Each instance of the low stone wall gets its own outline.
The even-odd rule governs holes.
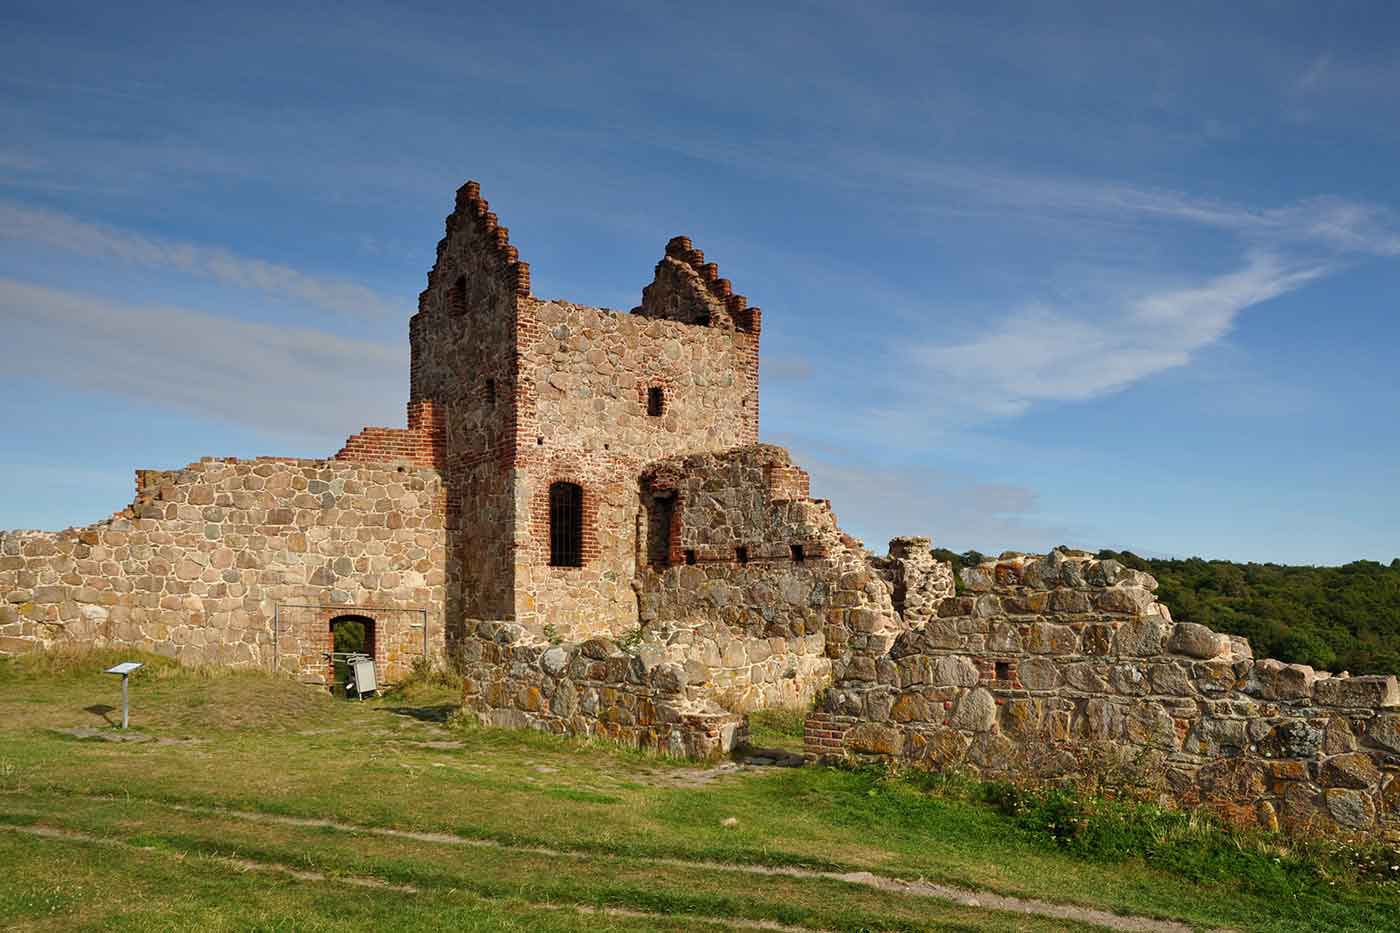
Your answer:
[[[814,758],[888,757],[931,769],[959,769],[981,774],[1094,775],[1111,783],[1128,784],[1186,805],[1206,805],[1230,818],[1273,828],[1400,832],[1400,691],[1395,677],[1336,677],[1304,666],[1254,659],[1246,641],[1190,623],[1177,624],[1153,596],[1156,580],[1115,563],[1057,551],[1044,558],[1013,555],[962,572],[966,593],[943,601],[935,619],[900,636],[887,654],[854,653],[834,664],[835,682],[807,721],[806,750]]]
[[[655,653],[629,653],[610,640],[599,638],[572,644],[550,644],[541,632],[514,622],[468,621],[458,650],[464,673],[463,706],[485,725],[508,728],[530,728],[557,734],[605,737],[631,746],[677,757],[709,758],[727,752],[748,739],[746,718],[715,705],[706,687],[688,685],[682,664],[659,659]]]
[[[665,624],[645,629],[636,653],[652,662],[670,661],[680,664],[688,686],[702,690],[723,709],[741,713],[764,708],[806,709],[831,679],[831,659],[827,656],[826,637],[821,633],[753,638],[722,623],[698,622],[689,625]]]
[[[329,669],[322,655],[330,647],[330,619],[347,614],[373,622],[381,679],[389,683],[406,674],[414,658],[443,652],[444,483],[437,471],[406,464],[270,459],[237,461],[209,458],[175,471],[138,471],[135,502],[103,523],[59,532],[0,532],[0,654],[72,645],[139,649],[169,656],[185,663],[280,670],[313,682],[326,682]]]

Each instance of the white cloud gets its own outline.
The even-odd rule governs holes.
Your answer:
[[[126,304],[102,296],[37,286],[0,278],[0,329],[6,336],[5,374],[47,381],[98,393],[112,393],[296,437],[338,439],[371,424],[403,425],[404,378],[408,356],[402,344],[357,340],[308,329],[243,322],[171,306]]]
[[[1120,309],[1076,309],[1071,312],[1036,303],[1009,317],[992,330],[961,344],[915,346],[907,351],[931,376],[926,382],[990,415],[1008,415],[1022,412],[1033,403],[1047,401],[1082,401],[1116,391],[1147,377],[1190,362],[1195,353],[1226,335],[1241,311],[1298,288],[1329,271],[1323,264],[1292,265],[1271,254],[1255,253],[1243,268],[1192,286],[1144,294],[1131,299]]]
[[[0,202],[0,237],[34,243],[83,255],[104,257],[148,266],[170,268],[226,284],[299,300],[329,310],[365,317],[395,314],[402,310],[399,304],[362,285],[347,281],[311,276],[285,265],[239,256],[223,248],[161,239],[80,220],[62,213]]]
[[[1032,211],[1081,220],[1096,217],[1116,223],[1127,221],[1183,223],[1229,231],[1262,248],[1307,245],[1351,253],[1390,256],[1400,255],[1400,221],[1391,210],[1331,196],[1312,197],[1284,207],[1258,208],[1167,189],[1148,188],[1105,179],[1029,174],[971,165],[905,158],[878,152],[849,152],[845,158],[863,171],[842,176],[847,183],[891,186],[901,193],[905,207],[945,210],[950,202],[966,201],[985,209]]]

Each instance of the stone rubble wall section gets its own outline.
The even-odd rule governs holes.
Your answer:
[[[292,610],[273,632],[278,605],[367,606],[346,613],[369,617],[376,625],[383,680],[399,679],[424,649],[420,609],[427,610],[431,654],[440,654],[443,645],[442,598],[444,579],[443,483],[437,471],[390,464],[370,465],[340,460],[227,460],[207,458],[177,471],[137,471],[137,495],[132,505],[102,523],[56,532],[0,532],[0,652],[11,653],[70,645],[140,649],[172,657],[184,663],[281,670],[323,682],[320,655],[330,644],[329,618],[306,623],[307,612]]]
[[[705,691],[719,707],[744,714],[757,709],[807,709],[819,691],[831,683],[831,663],[824,634],[757,637],[719,622],[695,621],[689,624],[666,623],[645,629],[638,654],[680,664],[688,686]]]
[[[951,564],[936,560],[932,555],[931,538],[919,536],[906,536],[891,539],[887,556],[868,558],[870,564],[891,588],[893,605],[907,627],[925,624],[934,617],[943,601],[955,594],[955,583]]]
[[[645,509],[665,503],[671,522],[664,541],[650,542],[664,522],[639,522],[641,561],[635,584],[645,645],[654,639],[667,658],[683,664],[689,684],[706,686],[719,704],[736,712],[768,707],[802,708],[830,682],[831,660],[853,647],[863,651],[887,650],[900,628],[887,585],[867,562],[863,548],[841,532],[826,500],[779,497],[807,491],[806,473],[793,465],[786,450],[769,445],[754,445],[724,452],[672,458],[649,465],[642,479]],[[665,557],[663,562],[651,563],[645,556]]]
[[[813,758],[881,756],[932,769],[961,769],[983,774],[1092,775],[1151,790],[1182,805],[1205,805],[1230,818],[1272,828],[1394,832],[1400,829],[1400,689],[1394,676],[1333,676],[1306,666],[1254,659],[1246,640],[1190,623],[1175,623],[1153,596],[1156,580],[1116,563],[1058,551],[1042,558],[1013,554],[962,572],[966,593],[943,601],[935,619],[900,636],[888,653],[853,653],[834,662],[834,684],[807,720],[806,751]]]
[[[746,717],[720,708],[709,699],[705,690],[688,687],[681,665],[645,654],[624,652],[611,639],[595,638],[579,643],[552,644],[526,626],[512,622],[468,620],[459,656],[464,670],[463,706],[484,725],[505,728],[529,728],[557,734],[604,737],[634,747],[676,757],[711,758],[728,752],[748,740]]]

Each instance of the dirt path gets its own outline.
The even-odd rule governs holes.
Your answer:
[[[696,868],[760,876],[778,876],[839,881],[904,896],[930,897],[969,907],[994,910],[1086,923],[1132,933],[1191,933],[1192,927],[1184,923],[1132,915],[1118,914],[1099,909],[1003,895],[918,880],[907,881],[866,872],[842,872],[787,866],[770,866],[662,857],[626,856],[627,860],[661,866]],[[449,833],[366,826],[333,820],[169,803],[141,798],[141,802],[193,814],[217,816],[251,822],[324,829],[396,838],[441,845],[497,849],[549,856],[585,859],[600,857],[589,852],[523,845],[507,845],[493,840],[471,839]],[[99,801],[113,798],[88,797]]]

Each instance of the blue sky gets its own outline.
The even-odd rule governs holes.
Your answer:
[[[407,389],[406,328],[457,185],[475,177],[531,266],[535,294],[624,309],[634,306],[668,237],[687,233],[763,313],[763,439],[793,448],[845,526],[877,548],[893,533],[923,533],[956,550],[1041,549],[1058,544],[1302,564],[1400,556],[1400,172],[1400,12],[1387,3],[1093,4],[732,4],[230,4],[224,6],[10,2],[0,45],[0,527],[60,527],[98,520],[131,500],[133,468],[174,468],[201,456],[328,455],[364,424],[401,424]]]

